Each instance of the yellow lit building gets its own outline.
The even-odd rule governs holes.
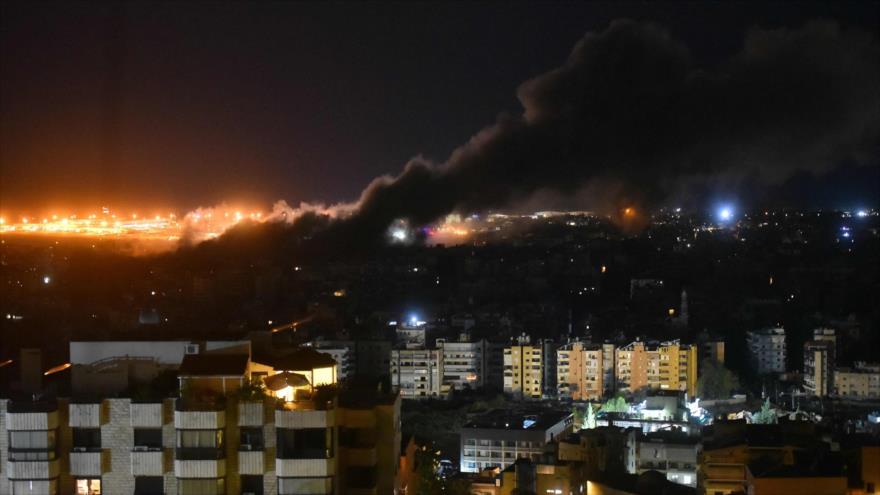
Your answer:
[[[531,493],[553,495],[566,495],[574,493],[584,493],[584,482],[581,478],[576,463],[557,462],[549,463],[533,463],[527,459],[521,459],[500,473],[496,479],[497,495],[512,495],[522,493]]]
[[[505,347],[503,356],[504,368],[504,392],[523,398],[542,399],[544,359],[542,345],[539,343],[532,345],[526,342],[521,342],[515,345]]]
[[[648,386],[648,372],[647,353],[644,342],[636,341],[626,346],[617,348],[615,352],[615,378],[617,383],[616,389],[623,392],[635,392]]]
[[[594,345],[578,342],[561,347],[557,351],[557,379],[558,397],[566,399],[571,399],[577,401],[594,400],[602,397],[606,389],[604,353],[602,345]]]
[[[616,368],[618,389],[625,392],[634,392],[644,388],[654,389],[686,391],[691,398],[696,394],[697,372],[697,346],[681,345],[677,339],[655,345],[647,345],[643,342],[637,341],[616,350]]]

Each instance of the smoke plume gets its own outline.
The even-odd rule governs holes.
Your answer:
[[[522,115],[504,115],[453,152],[445,163],[432,163],[421,157],[412,159],[398,176],[376,178],[362,193],[356,204],[342,206],[341,220],[330,223],[329,230],[369,236],[381,235],[392,222],[403,219],[413,225],[426,224],[454,211],[477,211],[508,206],[543,190],[567,195],[586,188],[602,190],[606,183],[619,199],[652,206],[685,189],[717,181],[777,184],[802,171],[820,174],[847,160],[876,156],[880,123],[880,49],[874,36],[862,31],[841,29],[835,22],[814,21],[799,29],[753,29],[747,33],[740,53],[711,67],[696,66],[687,47],[659,25],[622,20],[613,22],[604,32],[588,32],[576,45],[564,65],[520,84],[517,96],[523,107]]]

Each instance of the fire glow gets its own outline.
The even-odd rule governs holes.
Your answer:
[[[116,214],[105,208],[101,214],[89,214],[85,216],[52,214],[44,217],[23,216],[15,222],[0,216],[0,235],[35,235],[85,237],[109,237],[139,240],[154,240],[177,241],[187,232],[195,242],[217,237],[229,228],[245,220],[260,222],[265,218],[263,212],[246,212],[234,209],[201,209],[190,212],[181,217],[173,213],[148,216],[132,213],[128,215]]]

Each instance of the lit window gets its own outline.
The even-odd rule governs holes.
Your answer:
[[[76,479],[76,495],[101,495],[101,479]]]

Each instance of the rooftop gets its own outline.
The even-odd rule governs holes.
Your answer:
[[[513,411],[498,409],[494,409],[467,422],[462,428],[479,429],[531,430],[545,430],[560,422],[564,421],[571,415],[571,411],[535,410]]]

